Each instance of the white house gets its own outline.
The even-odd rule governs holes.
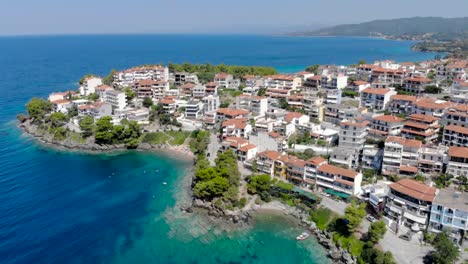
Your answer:
[[[83,79],[80,84],[80,95],[85,96],[87,96],[96,92],[96,87],[102,85],[102,79],[98,77],[92,76],[88,76]]]
[[[124,92],[119,91],[115,90],[106,90],[104,94],[104,102],[108,103],[109,104],[115,109],[117,109],[121,110],[125,108],[127,104],[126,100],[126,96]]]

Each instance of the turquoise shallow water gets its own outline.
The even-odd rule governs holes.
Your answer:
[[[302,231],[287,219],[276,216],[259,217],[254,228],[226,233],[208,225],[197,216],[187,217],[180,212],[179,205],[187,199],[182,183],[189,164],[175,158],[153,153],[133,152],[116,154],[92,155],[52,150],[41,146],[22,134],[15,126],[15,116],[32,96],[46,96],[49,92],[76,88],[76,82],[86,73],[106,74],[113,68],[121,69],[143,63],[189,62],[258,65],[270,65],[287,72],[302,70],[303,66],[318,63],[353,63],[362,58],[371,61],[375,59],[422,60],[434,55],[411,52],[409,47],[412,43],[358,38],[294,38],[259,36],[211,36],[149,35],[145,36],[85,36],[0,38],[0,196],[0,263],[286,263],[327,263],[323,249],[312,239],[297,244],[294,237]]]

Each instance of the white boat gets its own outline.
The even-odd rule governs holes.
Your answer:
[[[295,240],[303,240],[307,239],[310,235],[308,232],[304,232],[295,238],[297,239]]]

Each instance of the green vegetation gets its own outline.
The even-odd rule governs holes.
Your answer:
[[[343,89],[342,94],[344,94],[342,95],[346,97],[350,97],[354,98],[358,96],[359,94],[358,92],[350,89]]]
[[[318,70],[320,66],[321,65],[315,64],[314,65],[306,67],[305,71],[313,73],[316,75],[318,74]]]
[[[80,120],[79,125],[82,132],[83,137],[88,137],[92,135],[94,130],[94,120],[91,116],[87,116]]]
[[[142,105],[147,108],[151,108],[149,107],[153,106],[153,102],[151,98],[149,97],[144,97],[143,100]]]
[[[393,255],[388,251],[384,252],[376,248],[375,247],[372,243],[366,243],[362,251],[360,260],[365,263],[372,264],[396,264],[396,262],[393,258]]]
[[[189,144],[191,151],[195,154],[197,154],[204,153],[206,150],[210,141],[210,133],[209,131],[195,130],[191,132],[191,140]]]
[[[449,174],[442,174],[438,176],[434,179],[434,181],[437,187],[438,188],[442,189],[443,188],[449,187],[452,179],[453,179],[453,176]]]
[[[257,93],[258,96],[264,96],[266,92],[266,88],[260,88]]]
[[[427,93],[434,94],[438,94],[442,92],[442,88],[438,87],[435,85],[429,85],[425,87],[424,92]]]
[[[111,86],[113,82],[114,76],[114,75],[116,72],[115,68],[114,70],[113,68],[110,73],[108,74],[110,75],[108,75],[102,79],[103,84],[105,84]]]
[[[126,98],[129,101],[133,100],[136,96],[136,94],[131,87],[126,87],[122,90],[125,92]]]
[[[41,98],[32,98],[26,105],[26,107],[28,114],[33,120],[34,123],[41,123],[43,122],[46,115],[52,111],[52,104],[49,102]]]
[[[321,207],[314,210],[311,215],[311,220],[316,223],[317,227],[321,230],[325,230],[328,226],[330,224],[337,218],[336,214],[334,213],[329,209],[324,207]]]
[[[363,219],[366,215],[366,213],[365,209],[366,205],[365,203],[359,204],[353,201],[350,206],[347,207],[345,213],[345,218],[347,223],[347,227],[349,232],[354,232],[359,226]]]
[[[248,66],[226,65],[225,64],[213,65],[208,63],[206,64],[192,64],[188,63],[178,64],[169,63],[168,65],[170,72],[182,72],[197,73],[198,80],[205,83],[213,80],[214,75],[217,73],[224,72],[232,75],[236,78],[240,78],[246,75],[255,75],[261,76],[272,75],[277,73],[275,69],[271,67],[259,66]]]
[[[237,205],[238,201],[238,188],[240,184],[240,173],[237,166],[237,160],[235,154],[230,150],[229,150],[219,154],[215,161],[216,166],[212,167],[207,167],[208,164],[203,154],[198,156],[198,160],[197,163],[201,162],[204,165],[197,164],[197,169],[195,173],[195,183],[193,190],[195,197],[210,201],[216,198],[222,199],[225,204],[232,206]]]
[[[231,89],[223,88],[224,89],[219,89],[218,94],[221,96],[228,94],[229,95],[232,97],[236,97],[243,94],[244,93],[240,90],[235,89]]]
[[[439,264],[450,264],[455,263],[455,261],[458,257],[459,252],[449,237],[448,231],[444,231],[436,235],[433,244],[435,250],[430,256],[432,263]]]
[[[86,97],[88,100],[95,101],[99,99],[99,95],[96,93],[92,93],[90,94]]]
[[[376,221],[372,223],[371,224],[368,231],[368,240],[372,242],[372,243],[376,243],[381,239],[383,238],[387,230],[386,224],[382,221]]]
[[[317,156],[313,150],[311,149],[307,149],[302,152],[288,152],[288,155],[294,156],[298,157],[298,158],[303,160],[307,160],[316,156]]]
[[[137,147],[140,141],[141,131],[140,125],[136,121],[122,122],[126,125],[112,125],[112,117],[106,116],[97,120],[96,124],[95,133],[95,142],[98,144],[125,144],[127,148],[131,149]]]
[[[182,131],[165,131],[163,132],[153,132],[145,133],[142,139],[143,144],[144,143],[157,144],[155,145],[165,144],[174,145],[172,146],[182,145],[185,141],[185,140],[190,134],[190,132]]]

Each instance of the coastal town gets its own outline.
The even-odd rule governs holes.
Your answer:
[[[165,65],[145,65],[112,72],[106,78],[88,74],[79,81],[79,89],[59,91],[50,94],[47,99],[28,106],[28,115],[49,119],[52,127],[47,129],[52,142],[69,141],[70,146],[87,146],[95,150],[105,150],[114,148],[142,149],[165,145],[182,154],[201,154],[210,166],[217,164],[220,153],[233,153],[242,175],[261,174],[293,186],[298,191],[322,197],[322,203],[339,215],[352,200],[357,200],[368,207],[367,226],[377,218],[384,222],[388,230],[381,247],[391,252],[398,263],[417,263],[400,254],[417,254],[430,248],[421,246],[425,237],[446,232],[457,251],[460,260],[466,257],[468,220],[468,59],[436,59],[421,62],[397,62],[388,60],[372,62],[360,61],[353,65],[313,65],[295,74],[279,74],[273,68],[244,66],[173,64]],[[194,131],[209,132],[206,149],[195,152],[189,141]],[[414,252],[398,252],[403,248],[419,248]],[[47,105],[47,114],[38,110],[38,105]],[[18,118],[23,123],[28,122],[24,116]]]

